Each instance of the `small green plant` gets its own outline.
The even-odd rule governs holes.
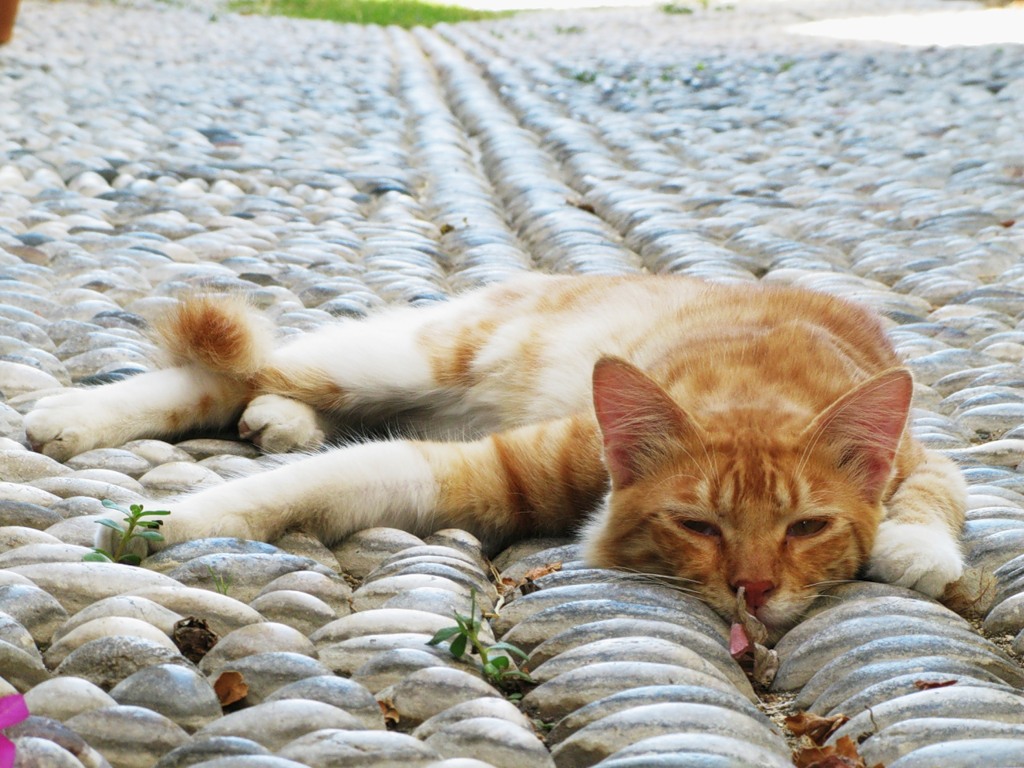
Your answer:
[[[207,568],[213,582],[215,590],[222,595],[227,596],[230,589],[233,583],[233,580],[230,574],[226,575],[220,574],[211,566],[207,564]]]
[[[97,523],[115,531],[121,537],[116,540],[112,552],[97,547],[83,557],[83,560],[93,562],[109,562],[133,565],[140,565],[142,556],[129,551],[133,540],[139,539],[148,542],[163,542],[163,536],[158,532],[163,523],[163,520],[148,520],[143,518],[158,516],[165,516],[171,513],[166,510],[145,510],[141,504],[131,504],[127,509],[109,500],[102,500],[103,506],[124,513],[124,524],[120,523],[115,520],[107,518],[99,519]]]
[[[482,625],[482,613],[478,616],[475,590],[471,590],[471,615],[455,614],[456,626],[441,629],[428,641],[428,645],[437,645],[448,640],[451,654],[456,658],[462,658],[467,651],[479,657],[484,677],[496,687],[513,695],[517,694],[516,687],[518,683],[535,683],[530,675],[512,667],[508,655],[495,655],[503,651],[524,660],[528,658],[526,653],[514,645],[503,642],[485,645],[480,640],[479,635]]]
[[[695,13],[690,7],[674,2],[669,2],[661,5],[661,10],[663,13],[675,15],[687,15]]]
[[[582,83],[590,84],[595,82],[597,78],[597,72],[588,70],[577,71],[573,76],[574,79]]]

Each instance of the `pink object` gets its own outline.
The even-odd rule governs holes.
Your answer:
[[[754,644],[748,636],[742,624],[738,623],[732,623],[730,630],[730,652],[734,659],[739,659],[748,655],[754,651]]]
[[[19,723],[28,718],[30,714],[23,696],[19,694],[0,698],[0,730]],[[12,741],[0,734],[0,768],[13,768],[15,757],[15,747]]]
[[[766,602],[769,595],[775,590],[775,585],[772,581],[765,580],[761,581],[739,581],[736,586],[745,588],[745,596],[748,612],[756,615],[756,611],[762,607]]]

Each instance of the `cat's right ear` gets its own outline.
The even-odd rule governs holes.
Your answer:
[[[672,446],[678,446],[681,438],[701,430],[657,383],[627,361],[613,357],[602,357],[595,365],[593,373],[593,398],[596,417],[602,434],[606,465],[614,488],[627,488],[668,453]]]

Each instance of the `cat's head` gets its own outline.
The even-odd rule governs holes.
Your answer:
[[[882,498],[889,484],[910,404],[912,382],[906,369],[892,369],[858,385],[812,418],[796,415],[781,402],[777,408],[743,402],[721,408],[701,422],[673,400],[665,390],[630,363],[614,358],[603,358],[594,370],[594,403],[612,487],[605,506],[583,530],[588,559],[594,564],[667,577],[667,581],[694,593],[727,619],[735,618],[737,589],[745,586],[747,607],[776,636],[795,623],[825,585],[853,578],[868,558],[882,514]]]

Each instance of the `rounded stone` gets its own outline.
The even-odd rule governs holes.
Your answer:
[[[184,617],[146,598],[128,595],[118,595],[99,600],[76,613],[61,625],[53,635],[53,642],[56,643],[73,630],[85,624],[98,619],[113,617],[128,618],[144,622],[156,628],[169,637],[173,635],[174,625]]]
[[[282,652],[294,653],[316,659],[317,653],[313,645],[303,634],[288,626],[269,622],[264,622],[241,627],[222,637],[218,643],[204,657],[200,663],[200,668],[208,674],[212,673],[235,661],[257,653]]]
[[[91,620],[81,624],[61,636],[44,654],[44,660],[51,669],[56,667],[72,652],[87,642],[106,637],[132,637],[144,639],[166,648],[172,652],[177,652],[177,648],[165,633],[147,622],[132,618],[115,616],[109,616]]]
[[[554,768],[555,763],[547,749],[531,730],[504,719],[488,717],[475,717],[446,725],[425,739],[424,743],[446,758],[466,757],[480,759],[498,768],[520,768],[524,763],[539,768]]]
[[[344,710],[359,720],[364,728],[375,730],[384,728],[384,721],[378,702],[372,693],[363,686],[353,680],[329,674],[304,678],[282,686],[265,698],[266,702],[290,699],[318,701]]]
[[[33,715],[20,723],[4,729],[5,735],[18,744],[28,740],[53,744],[75,759],[74,768],[110,768],[110,764],[103,755],[91,746],[76,732],[64,724],[50,718]],[[54,756],[60,760],[65,760],[64,755],[41,745],[37,753],[47,757]],[[57,768],[48,762],[43,761],[36,764],[28,763],[29,768]],[[19,768],[21,764],[22,754],[19,750]]]
[[[141,569],[111,563],[89,562],[58,562],[12,567],[10,571],[27,577],[48,593],[56,597],[67,612],[74,613],[101,599],[150,587],[174,587],[178,583],[168,577]]]
[[[641,705],[609,715],[580,729],[562,741],[551,752],[560,768],[583,768],[597,763],[620,749],[643,739],[678,733],[696,733],[728,737],[740,734],[750,744],[785,757],[790,753],[782,737],[758,720],[733,710],[705,704],[675,702]]]
[[[118,705],[116,701],[107,693],[89,681],[74,677],[58,677],[38,684],[25,694],[25,700],[30,712],[36,715],[64,721],[87,711]]]
[[[227,714],[207,725],[195,734],[195,740],[226,736],[233,736],[252,740],[287,758],[281,747],[306,734],[327,729],[362,730],[361,722],[350,714],[336,707],[316,701],[279,700],[261,704]]]
[[[196,557],[169,571],[167,575],[179,583],[194,587],[218,588],[218,583],[223,584],[232,597],[244,602],[252,601],[266,585],[283,574],[294,571],[324,569],[314,561],[279,552],[274,554],[212,554]]]
[[[279,590],[296,591],[311,595],[323,601],[335,612],[338,617],[348,615],[352,610],[351,603],[352,589],[342,579],[313,571],[303,570],[284,574],[265,585],[258,595],[257,599]]]
[[[971,738],[923,747],[891,763],[887,768],[932,768],[937,765],[947,768],[974,768],[980,764],[998,765],[1002,768],[1024,768],[1023,754],[1024,740],[1005,738]]]
[[[331,670],[317,660],[298,653],[284,652],[265,652],[251,654],[214,666],[209,676],[214,679],[224,672],[230,671],[240,673],[248,688],[248,693],[242,701],[243,706],[249,706],[261,703],[282,686],[311,677],[318,677],[330,674]],[[200,667],[207,671],[201,662]]]
[[[33,584],[5,584],[0,587],[0,610],[9,615],[29,631],[37,645],[47,645],[58,628],[69,616],[64,607],[46,591]]]
[[[277,590],[257,597],[249,603],[250,607],[260,612],[268,621],[287,625],[308,636],[336,618],[336,613],[329,605],[313,595],[292,590]]]
[[[378,700],[385,703],[398,716],[398,726],[403,730],[411,730],[426,720],[458,703],[482,697],[499,697],[500,693],[490,685],[476,676],[461,670],[444,667],[432,667],[413,672],[401,682],[380,691],[377,695]]]
[[[666,757],[687,759],[691,756],[711,756],[725,758],[729,762],[709,763],[708,768],[724,768],[728,766],[757,766],[761,768],[792,768],[793,763],[789,756],[781,756],[774,750],[765,749],[752,744],[741,738],[700,733],[687,733],[652,737],[638,741],[617,751],[602,762],[602,766],[609,768],[631,768],[687,765],[687,763],[663,762],[659,758]],[[706,768],[701,762],[689,763],[696,768]]]
[[[461,669],[474,673],[478,672],[480,666],[467,655],[458,660],[446,650],[437,646],[428,646],[424,642],[423,649],[404,647],[394,648],[376,653],[351,673],[351,678],[375,693],[400,682],[415,671],[435,667],[447,667]]]
[[[520,728],[530,730],[533,726],[514,704],[503,698],[483,697],[458,703],[427,719],[413,731],[412,735],[424,741],[454,724],[473,719],[504,720]]]
[[[371,609],[354,613],[336,620],[322,627],[310,636],[310,640],[320,647],[371,634],[412,633],[419,633],[433,636],[438,630],[455,625],[454,618],[416,610],[394,609]],[[493,642],[493,637],[486,626],[481,628],[481,637],[486,641]]]
[[[161,664],[142,669],[121,681],[110,692],[110,696],[119,704],[143,707],[156,712],[170,719],[187,732],[192,733],[222,715],[220,702],[209,682],[195,670],[179,665]]]
[[[371,528],[359,531],[350,536],[333,550],[343,570],[354,578],[361,579],[366,576],[392,555],[410,547],[424,545],[422,539],[404,531],[391,528]]]
[[[168,649],[165,645],[141,638],[106,636],[85,643],[69,654],[54,671],[55,676],[78,676],[108,691],[123,680],[141,669],[159,664],[171,663],[191,666],[177,651]]]
[[[270,756],[269,750],[254,741],[236,737],[214,737],[206,739],[195,740],[174,749],[162,756],[153,768],[189,768],[211,761],[238,756]]]
[[[419,768],[437,760],[440,756],[428,746],[413,737],[391,732],[325,729],[310,733],[294,740],[279,750],[277,754],[312,768],[334,768],[342,766],[354,768]]]
[[[568,671],[537,687],[524,697],[522,704],[524,710],[546,721],[555,721],[590,703],[622,691],[654,685],[691,685],[710,688],[729,693],[736,693],[737,689],[719,676],[713,676],[682,667],[666,664],[646,662],[603,662]]]
[[[557,745],[580,729],[609,716],[641,706],[663,703],[689,703],[729,709],[756,720],[769,729],[773,727],[770,720],[747,699],[739,694],[700,686],[674,685],[655,685],[646,687],[628,689],[590,703],[567,715],[557,722],[547,736],[548,745]]]
[[[179,585],[144,588],[131,591],[125,596],[142,597],[183,616],[195,616],[208,622],[211,630],[222,638],[237,629],[264,621],[263,617],[256,611],[238,600],[215,592]]]
[[[150,768],[165,753],[189,741],[189,736],[183,729],[166,717],[145,708],[133,706],[116,706],[103,709],[87,711],[68,720],[66,725],[84,738],[115,766],[119,768]]]
[[[472,587],[444,576],[416,573],[410,573],[384,577],[364,584],[353,592],[352,603],[355,612],[364,612],[381,608],[385,603],[396,596],[412,590],[422,588],[441,589],[454,593],[461,598],[468,609]]]
[[[861,744],[858,750],[867,764],[891,765],[904,756],[929,745],[947,743],[965,739],[1017,739],[1024,748],[1024,724],[951,717],[947,718],[926,718],[905,720],[894,724],[875,734]]]

